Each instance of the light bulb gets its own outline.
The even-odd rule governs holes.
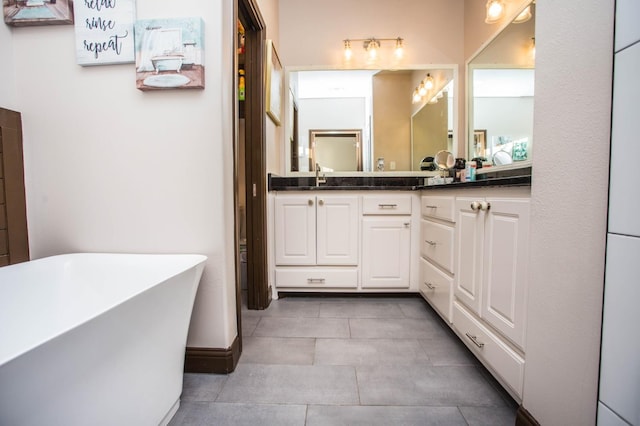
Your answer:
[[[427,90],[428,91],[423,82],[422,81],[418,87],[418,93],[421,95],[419,96],[424,96],[427,94]]]
[[[414,103],[419,103],[422,99],[417,89],[413,91],[412,102]]]
[[[502,16],[504,12],[504,3],[500,0],[488,0],[486,6],[486,17],[485,22],[489,24],[497,22]]]
[[[375,60],[377,58],[377,54],[378,42],[375,40],[371,40],[368,45],[368,53],[371,60]]]
[[[532,37],[531,52],[531,57],[534,61],[535,60],[536,50],[535,41],[535,37]]]
[[[431,90],[433,88],[434,84],[433,76],[432,78],[428,73],[427,76],[424,82],[424,84],[427,90]]]
[[[397,59],[401,59],[403,56],[403,41],[401,38],[397,38],[396,40],[395,55]]]
[[[344,55],[346,60],[350,60],[352,56],[352,52],[349,40],[345,40],[344,43]]]
[[[528,6],[514,19],[513,23],[522,23],[528,21],[532,16],[530,8],[530,6]]]

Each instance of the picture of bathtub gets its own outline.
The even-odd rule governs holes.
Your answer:
[[[168,89],[204,89],[204,72],[203,23],[200,18],[177,18],[168,19],[138,20],[135,25],[135,36],[136,80],[137,88],[141,90]]]
[[[11,26],[28,26],[55,25],[74,24],[73,4],[72,0],[3,0],[3,12],[5,23]]]
[[[179,407],[182,386],[186,339],[196,292],[207,257],[200,255],[95,254],[82,253],[54,256],[0,268],[0,396],[0,425],[150,425],[167,424]]]

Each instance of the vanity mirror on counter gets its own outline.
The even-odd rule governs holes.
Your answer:
[[[285,169],[287,175],[314,172],[317,164],[323,172],[419,172],[422,160],[443,150],[452,151],[456,145],[457,131],[455,81],[457,77],[457,65],[439,65],[435,66],[422,66],[393,70],[345,70],[287,69],[287,78],[290,95],[288,109],[295,112],[294,126],[285,126]]]
[[[484,158],[487,163],[497,166],[530,166],[533,140],[533,114],[535,51],[535,4],[532,2],[526,6],[525,10],[506,26],[475,55],[467,62],[467,103],[468,107],[467,158]]]

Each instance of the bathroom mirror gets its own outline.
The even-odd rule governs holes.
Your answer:
[[[468,106],[467,159],[481,157],[490,162],[495,159],[494,165],[502,165],[520,161],[530,160],[533,141],[533,114],[535,58],[535,4],[530,2],[520,16],[526,17],[521,23],[517,17],[499,33],[478,53],[468,63],[467,69],[468,87],[467,98]]]
[[[383,158],[384,171],[419,171],[422,158],[435,155],[439,150],[451,149],[455,137],[453,103],[454,87],[457,65],[434,67],[414,67],[410,69],[388,70],[288,70],[288,83],[296,106],[297,120],[296,136],[287,134],[286,138],[296,143],[285,144],[285,158],[289,161],[286,165],[287,173],[314,171],[316,154],[313,140],[315,132],[329,131],[334,132],[360,130],[359,149],[362,159],[358,170],[369,172],[376,170],[378,159]],[[434,85],[419,98],[414,99],[413,94],[428,75]],[[296,149],[297,168],[291,164],[292,149]],[[333,169],[332,165],[318,164],[322,168]]]

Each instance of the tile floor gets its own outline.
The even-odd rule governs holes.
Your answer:
[[[236,370],[228,375],[185,374],[181,407],[169,425],[249,425],[253,426],[284,425],[488,425],[514,425],[517,405],[480,364],[425,301],[418,297],[288,297],[276,300],[264,311],[242,310],[243,352]]]

